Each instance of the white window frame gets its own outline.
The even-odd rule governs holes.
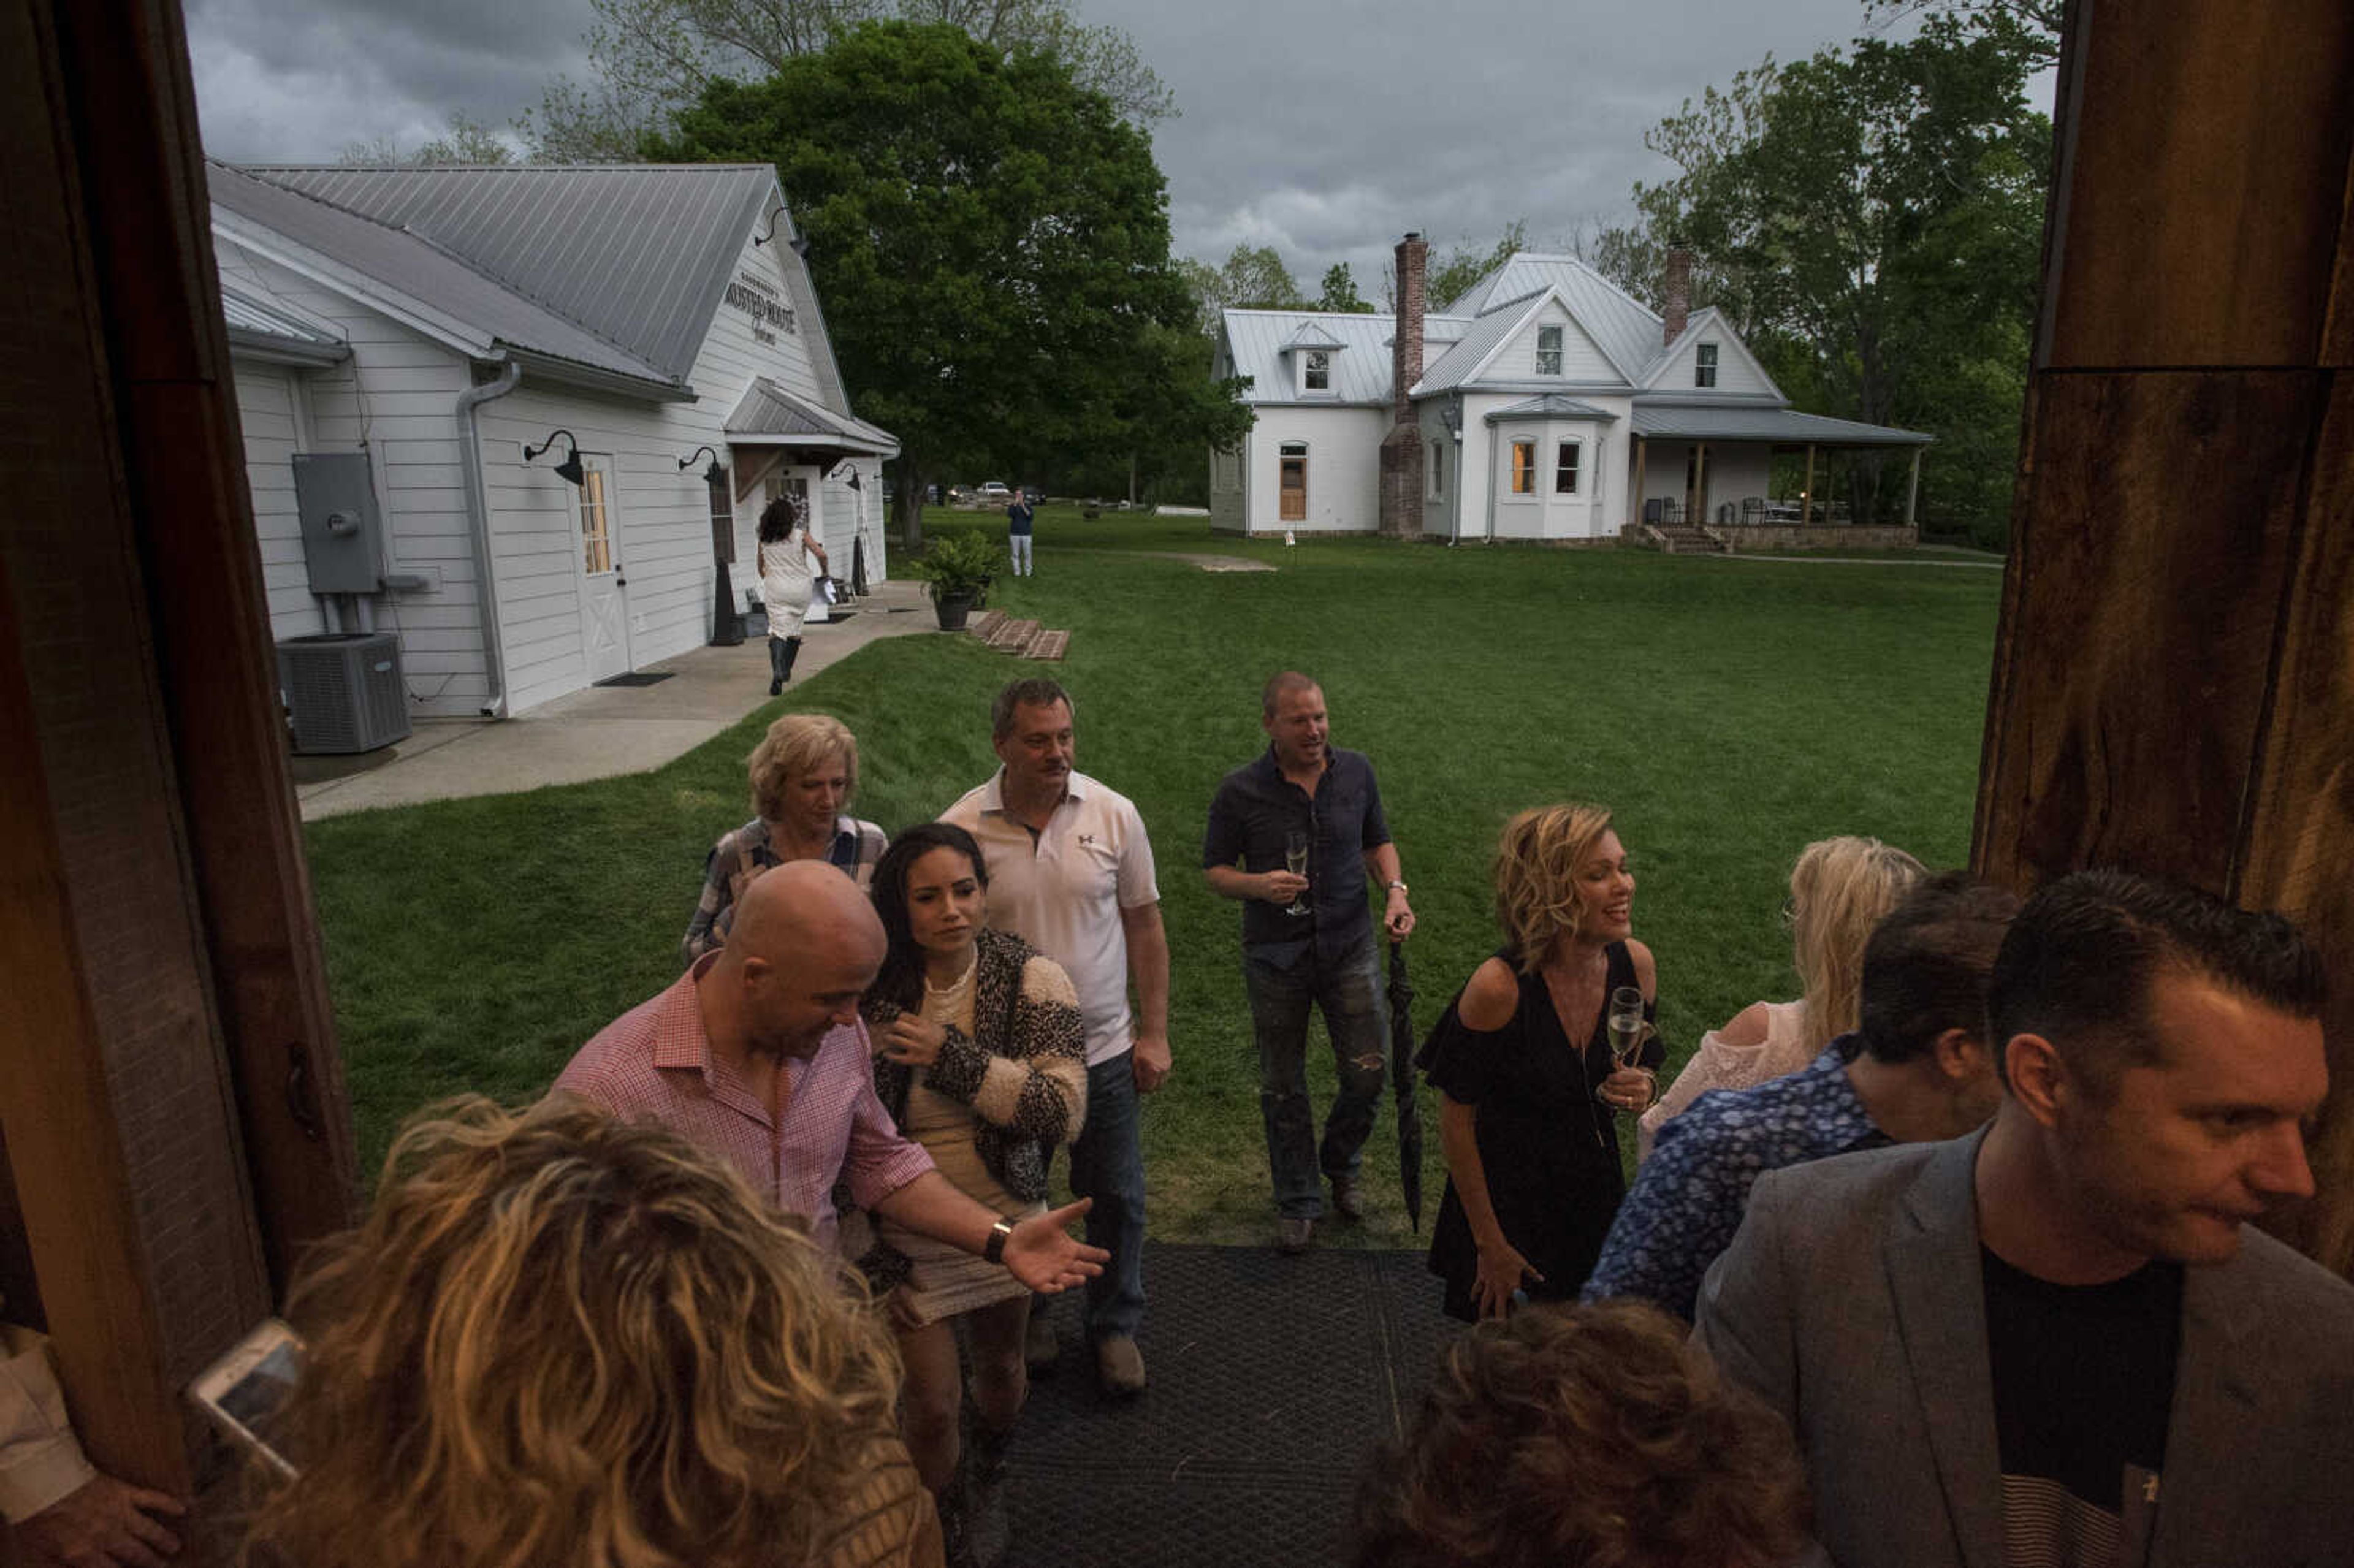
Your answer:
[[[1546,323],[1537,327],[1535,355],[1535,374],[1540,376],[1557,377],[1563,375],[1565,327],[1557,323]],[[1546,347],[1548,335],[1552,340],[1551,348]]]
[[[1281,505],[1284,488],[1282,482],[1285,463],[1295,459],[1300,463],[1300,483],[1301,518],[1289,520],[1304,524],[1307,520],[1310,455],[1310,443],[1303,440],[1288,440],[1278,443],[1277,471],[1278,510],[1278,521],[1285,521],[1281,516]]]
[[[1429,457],[1427,499],[1437,501],[1444,498],[1445,460],[1447,442],[1443,437],[1431,440]]]
[[[1556,497],[1575,497],[1581,494],[1583,441],[1573,440],[1556,440],[1556,458],[1552,494]],[[1570,485],[1564,490],[1561,482],[1565,468]]]
[[[582,484],[575,489],[575,554],[584,576],[599,576],[615,572],[617,508],[614,503],[610,454],[574,450],[584,471]],[[593,545],[602,546],[604,565],[596,566],[589,553]],[[593,508],[599,526],[593,534],[588,524]]]
[[[1710,342],[1703,342],[1696,346],[1693,387],[1701,388],[1714,388],[1718,384],[1719,364],[1719,344]]]
[[[1532,500],[1538,498],[1536,457],[1537,442],[1533,437],[1513,438],[1508,444],[1505,480],[1508,498]],[[1528,455],[1524,465],[1519,455],[1524,450]],[[1521,482],[1524,475],[1528,481],[1524,489]]]
[[[1310,349],[1304,352],[1301,358],[1301,389],[1304,394],[1330,395],[1331,390],[1331,350]]]

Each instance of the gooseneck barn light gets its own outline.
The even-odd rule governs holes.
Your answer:
[[[560,436],[567,442],[567,457],[555,468],[556,474],[577,487],[585,485],[585,471],[581,463],[575,439],[567,429],[557,429],[537,448],[526,443],[522,450],[523,460],[527,463],[552,449],[555,440]]]

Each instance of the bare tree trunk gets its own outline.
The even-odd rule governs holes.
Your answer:
[[[923,542],[922,512],[926,482],[924,475],[912,460],[903,457],[889,465],[896,470],[892,505],[900,547],[911,551],[921,549]]]

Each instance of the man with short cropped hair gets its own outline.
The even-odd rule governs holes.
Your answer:
[[[727,945],[705,954],[673,985],[610,1024],[581,1047],[553,1086],[624,1118],[656,1120],[728,1160],[771,1204],[804,1219],[821,1247],[839,1249],[839,1216],[831,1193],[845,1181],[858,1206],[1005,1267],[1034,1289],[1055,1292],[1098,1274],[1104,1253],[1072,1242],[1065,1227],[1086,1212],[1085,1202],[1017,1222],[986,1209],[938,1172],[922,1145],[902,1137],[875,1096],[871,1067],[872,1046],[856,1005],[882,963],[886,938],[865,893],[843,872],[824,862],[795,861],[766,871],[747,885]]]
[[[2327,1092],[2321,961],[2285,918],[2238,911],[2199,892],[2118,872],[2063,877],[2028,900],[2003,942],[1989,987],[1989,1022],[2006,1091],[1990,1128],[1967,1139],[1850,1154],[1763,1177],[1739,1233],[1702,1286],[1697,1334],[1723,1368],[1785,1414],[1805,1454],[1822,1542],[1842,1568],[2339,1563],[2353,1539],[2354,1288],[2248,1224],[2279,1200],[2312,1192],[2302,1133]]]
[[[2000,943],[2019,906],[2016,896],[1956,871],[1918,885],[1872,929],[1861,964],[1860,1030],[1831,1042],[1808,1067],[1745,1089],[1708,1093],[1661,1128],[1658,1144],[1618,1212],[1582,1298],[1638,1297],[1690,1320],[1706,1269],[1734,1239],[1753,1184],[1766,1172],[1852,1150],[1959,1137],[1988,1120],[2002,1095],[1986,1035],[1986,989]]]
[[[1078,994],[1088,1059],[1088,1114],[1070,1153],[1071,1187],[1092,1202],[1087,1238],[1110,1254],[1110,1269],[1089,1286],[1087,1325],[1102,1389],[1121,1397],[1141,1392],[1147,1376],[1135,1340],[1146,1305],[1141,1271],[1146,1198],[1137,1097],[1159,1088],[1172,1066],[1167,1027],[1170,961],[1149,837],[1133,802],[1075,768],[1074,709],[1068,693],[1052,679],[1034,677],[1010,682],[991,707],[992,745],[1002,765],[997,774],[951,804],[939,819],[966,829],[982,850],[989,874],[989,925],[1018,934],[1065,968]],[[1055,1348],[1048,1314],[1033,1309],[1028,1357],[1034,1368],[1052,1364]]]
[[[1329,715],[1320,687],[1305,674],[1286,670],[1268,680],[1262,692],[1262,726],[1270,744],[1258,758],[1225,775],[1211,804],[1202,855],[1205,878],[1213,892],[1243,904],[1243,961],[1259,1066],[1260,1101],[1278,1219],[1277,1245],[1288,1255],[1304,1250],[1324,1209],[1320,1175],[1331,1184],[1333,1207],[1349,1220],[1363,1217],[1360,1154],[1372,1128],[1385,1077],[1388,1028],[1368,899],[1368,882],[1382,888],[1384,934],[1395,942],[1413,930],[1414,917],[1372,764],[1364,755],[1329,745]],[[1322,1013],[1334,1054],[1338,1087],[1320,1147],[1305,1079],[1305,1053],[1310,1007]],[[1304,853],[1304,870],[1292,870],[1286,856],[1295,842]]]

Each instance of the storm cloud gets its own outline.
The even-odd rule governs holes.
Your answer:
[[[1124,27],[1175,94],[1181,115],[1155,128],[1156,154],[1168,179],[1176,250],[1215,262],[1238,243],[1275,246],[1308,290],[1333,261],[1350,261],[1363,292],[1376,298],[1391,246],[1405,229],[1424,230],[1437,246],[1490,240],[1511,219],[1527,218],[1532,242],[1550,243],[1628,213],[1631,184],[1670,172],[1642,146],[1643,132],[1690,98],[1771,54],[1787,61],[1856,35],[1863,23],[1861,0],[1650,0],[1638,5],[1586,0],[1469,0],[1437,7],[1418,0],[1080,0],[1083,19]],[[346,143],[389,136],[406,147],[442,132],[453,111],[502,128],[559,71],[585,77],[588,0],[188,0],[191,50],[207,151],[233,161],[331,161]]]

